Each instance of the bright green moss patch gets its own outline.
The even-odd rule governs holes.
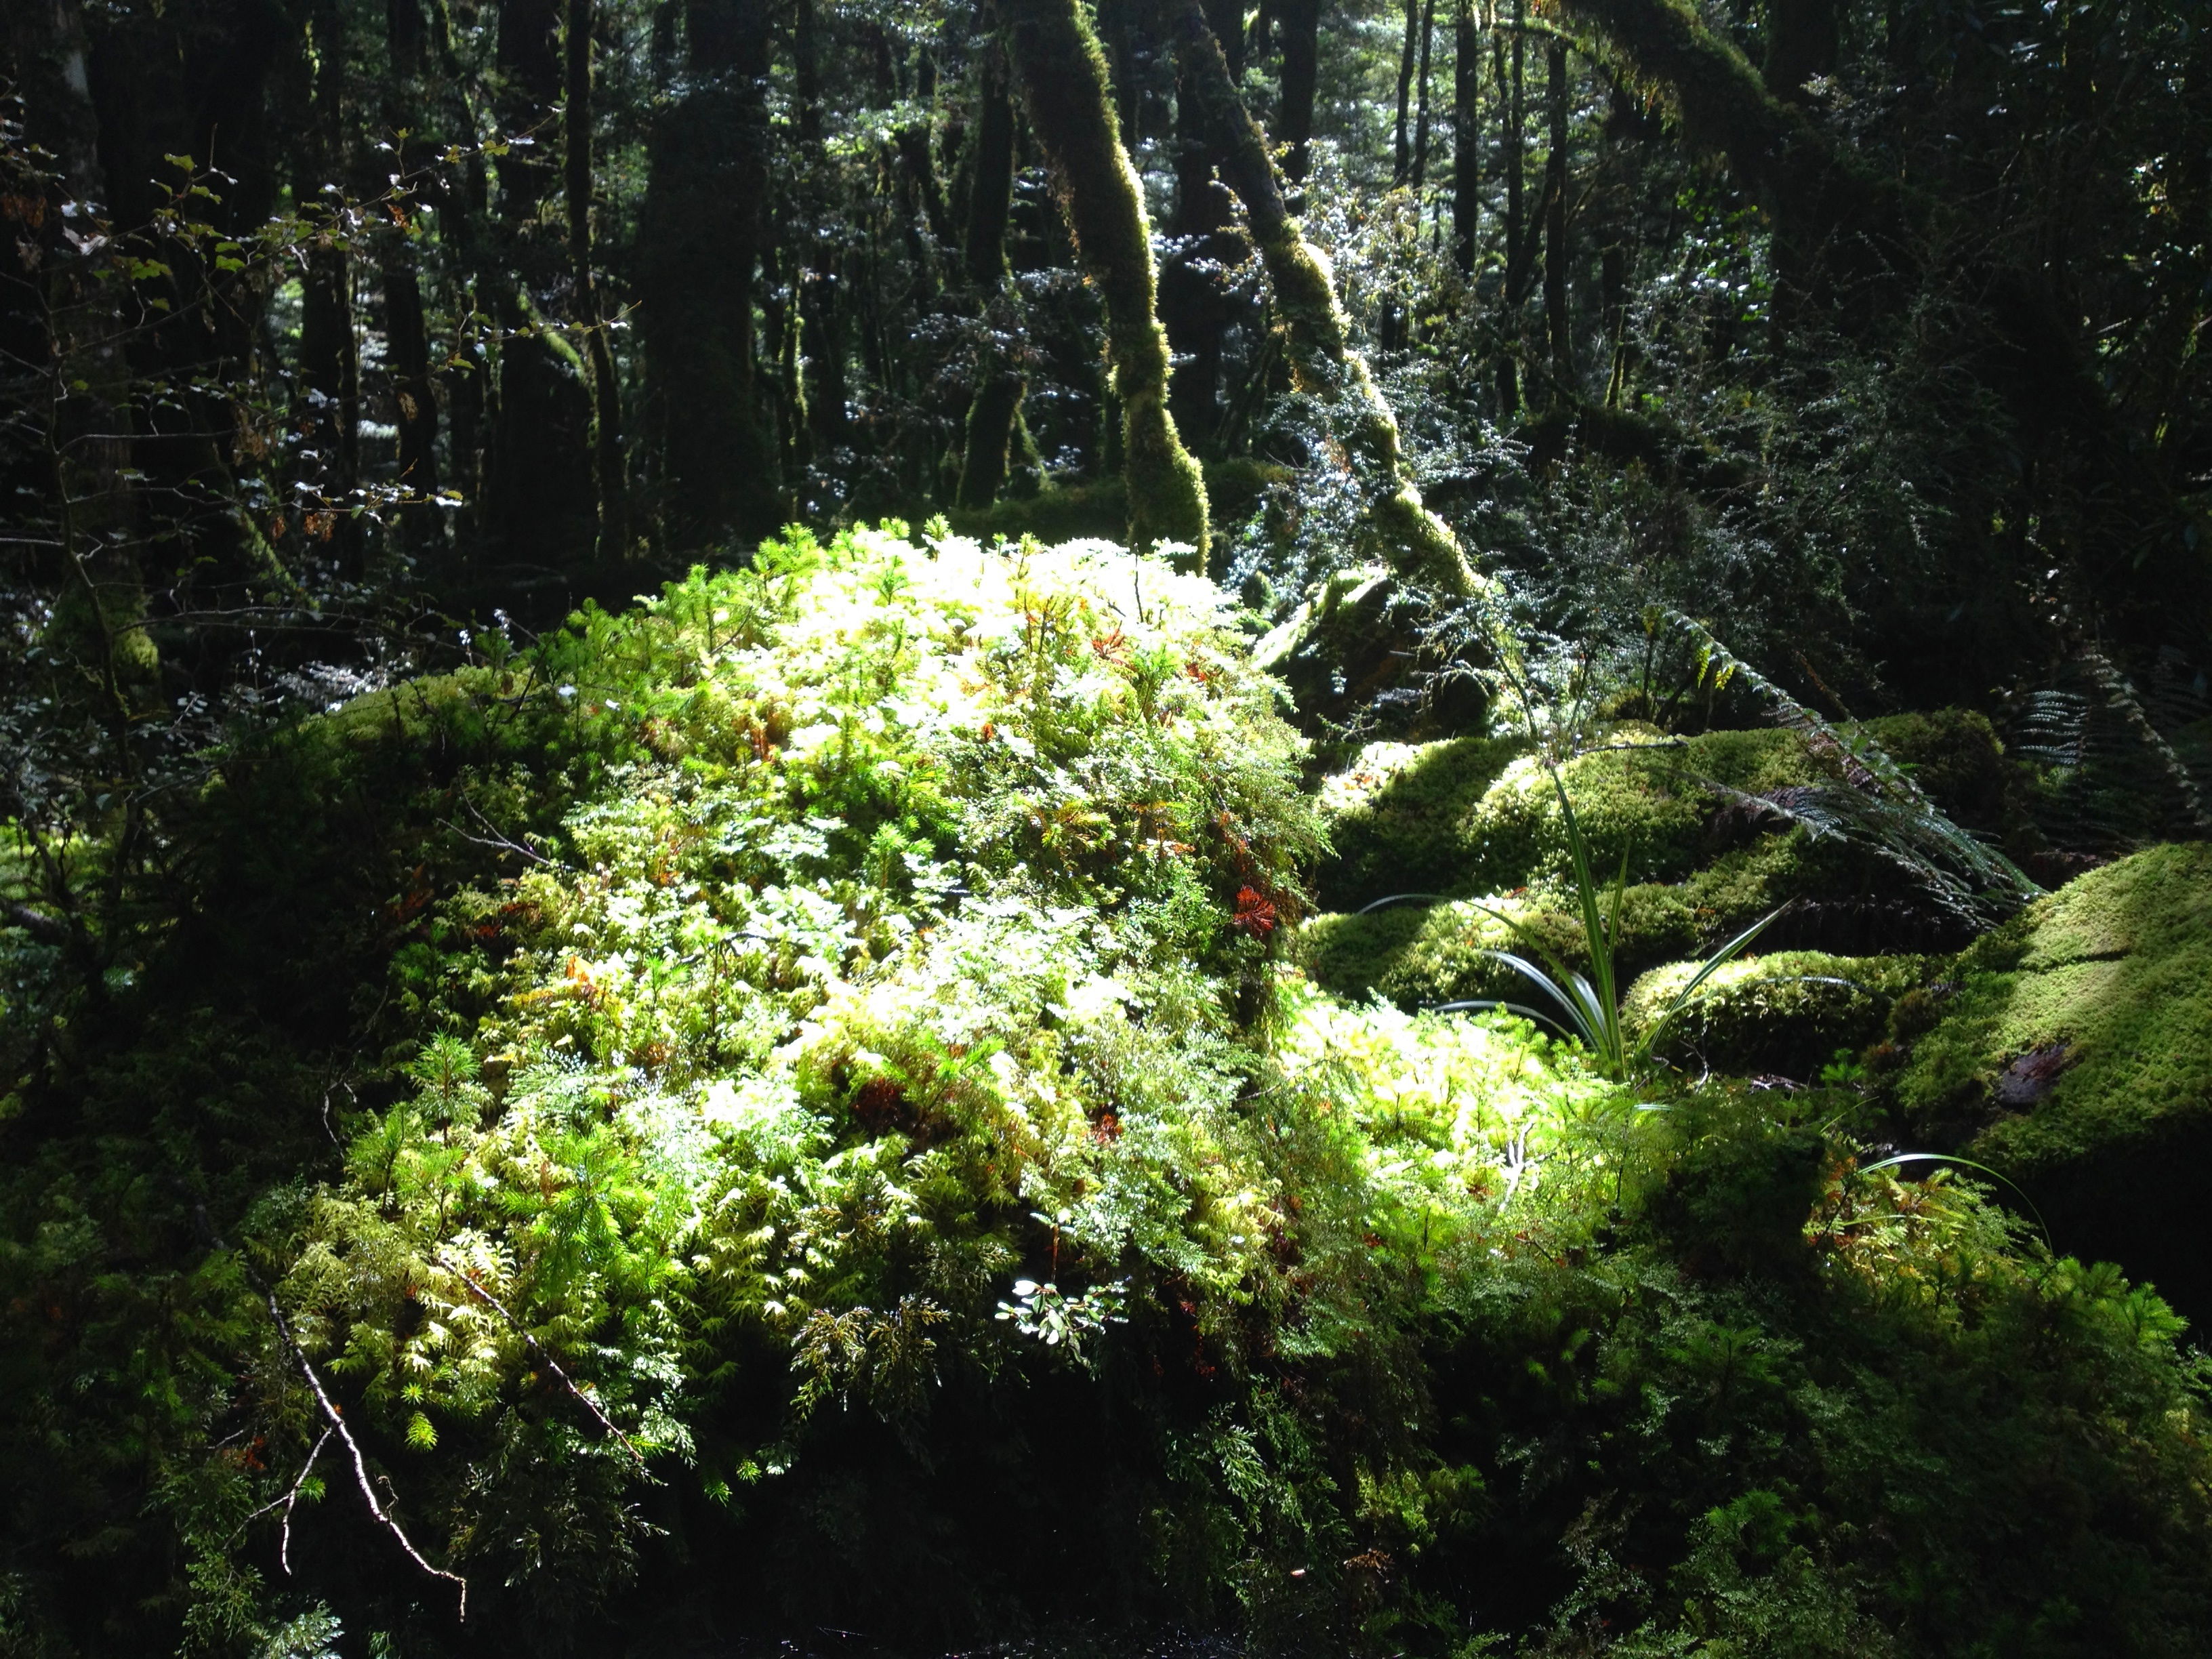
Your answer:
[[[1960,989],[1935,1030],[1917,1042],[1897,1088],[1907,1110],[1928,1119],[1975,1119],[1990,1123],[1975,1141],[1978,1153],[2018,1172],[2043,1172],[2126,1142],[2145,1141],[2181,1120],[2212,1116],[2212,845],[2165,845],[2084,875],[1972,947],[1955,970]]]
[[[1918,957],[1846,957],[1813,951],[1784,951],[1730,961],[1709,977],[1669,1026],[1660,1051],[1680,1064],[1735,1073],[1777,1073],[1801,1081],[1810,1081],[1838,1049],[1857,1051],[1881,1034],[1893,1002],[1927,977],[1929,961]],[[1668,964],[1642,975],[1631,988],[1624,1009],[1632,1028],[1647,1030],[1698,971],[1699,963],[1685,961]]]

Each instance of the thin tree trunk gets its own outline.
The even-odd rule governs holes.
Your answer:
[[[1309,175],[1318,70],[1318,27],[1321,0],[1276,0],[1272,14],[1282,43],[1281,93],[1273,142],[1285,150],[1283,173],[1295,191],[1302,188]]]
[[[811,436],[817,454],[826,458],[847,442],[846,319],[839,250],[816,245],[793,248],[807,378],[807,406]],[[800,193],[816,209],[826,209],[826,203],[811,200],[818,195],[818,182],[828,176],[821,109],[821,16],[816,0],[796,0],[793,33],[793,62],[799,143],[809,161]],[[811,210],[798,217],[805,243],[816,243],[816,223],[829,222],[827,211]]]
[[[406,234],[394,231],[384,237],[380,264],[390,380],[398,431],[398,484],[412,497],[430,498],[440,488],[436,443],[440,412],[430,368],[427,324],[418,273],[416,246]],[[427,33],[419,0],[387,0],[386,21],[390,78],[386,95],[386,125],[388,131],[422,131],[417,87],[427,58]],[[424,500],[402,507],[398,517],[410,553],[423,553],[443,545],[443,511]],[[404,151],[396,159],[404,168],[410,160]]]
[[[1273,294],[1275,313],[1296,385],[1334,410],[1341,423],[1337,434],[1364,499],[1360,550],[1456,594],[1470,593],[1478,584],[1451,530],[1426,508],[1401,449],[1397,422],[1352,341],[1326,257],[1309,242],[1289,212],[1262,135],[1245,110],[1198,0],[1181,0],[1176,48],[1194,91],[1204,98],[1222,155],[1224,177],[1243,203]]]
[[[1078,0],[1001,0],[1000,12],[1034,131],[1051,163],[1080,260],[1104,301],[1114,392],[1121,406],[1131,540],[1141,549],[1168,539],[1193,546],[1200,568],[1205,568],[1208,544],[1207,502],[1200,469],[1182,442],[1165,401],[1170,354],[1157,312],[1157,279],[1141,183],[1124,147],[1109,94],[1104,55]]]
[[[1453,128],[1454,259],[1462,276],[1473,275],[1480,204],[1481,174],[1479,97],[1482,48],[1471,0],[1458,0],[1455,7]]]
[[[1227,234],[1234,222],[1234,198],[1214,178],[1218,155],[1200,98],[1186,82],[1179,69],[1176,82],[1175,252],[1161,274],[1161,310],[1177,361],[1170,386],[1170,403],[1180,432],[1201,450],[1209,447],[1220,419],[1219,392],[1223,366],[1223,340],[1230,313],[1220,271],[1238,263],[1236,238]],[[1216,31],[1242,23],[1236,5],[1212,0],[1207,10]]]
[[[346,571],[359,575],[365,546],[362,521],[354,511],[360,476],[360,366],[351,258],[343,242],[310,250],[302,276],[301,368],[313,400],[317,447],[322,458],[321,493],[335,505],[335,517],[323,522]],[[313,16],[316,38],[322,45],[312,92],[313,132],[308,149],[312,171],[297,192],[302,198],[320,200],[323,185],[347,185],[347,129],[342,99],[345,61],[338,46],[343,28],[335,3],[319,4]]]
[[[603,563],[618,562],[629,554],[628,493],[622,433],[620,388],[593,269],[591,207],[593,189],[592,68],[593,0],[568,0],[565,30],[564,191],[572,269],[574,320],[585,331],[593,412],[592,437],[599,522],[597,556]]]
[[[1421,0],[1404,0],[1404,31],[1396,86],[1395,122],[1394,134],[1394,183],[1401,186],[1407,183],[1413,161],[1409,118],[1412,92],[1416,69]]]
[[[1569,60],[1565,45],[1554,41],[1548,49],[1547,94],[1549,146],[1547,162],[1544,293],[1553,371],[1557,383],[1553,401],[1572,400],[1575,380],[1569,289],[1568,214],[1567,198]]]
[[[1015,122],[1003,52],[994,46],[985,55],[964,249],[966,274],[976,294],[988,342],[980,354],[975,386],[967,415],[964,450],[957,504],[965,509],[982,509],[991,506],[1004,486],[1008,467],[1008,449],[1025,387],[1022,376],[1001,339],[1018,326],[1006,288],[1006,234],[1011,205],[1015,154]]]
[[[1518,356],[1521,307],[1526,297],[1529,246],[1525,225],[1525,0],[1513,0],[1510,78],[1502,55],[1496,59],[1500,82],[1501,147],[1506,190],[1504,237],[1506,258],[1503,348],[1498,369],[1501,416],[1510,419],[1519,413]]]
[[[1417,193],[1425,183],[1429,150],[1431,100],[1431,68],[1435,27],[1436,0],[1424,0],[1416,94],[1416,121],[1409,182]]]

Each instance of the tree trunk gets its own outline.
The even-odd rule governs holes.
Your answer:
[[[1548,49],[1547,93],[1549,146],[1547,162],[1544,287],[1547,331],[1555,381],[1554,404],[1574,400],[1576,379],[1569,295],[1568,207],[1568,118],[1569,60],[1565,45],[1553,41]]]
[[[629,550],[626,462],[622,440],[620,388],[593,269],[591,207],[593,189],[592,68],[593,0],[568,0],[565,27],[564,191],[572,271],[574,322],[585,331],[593,416],[592,438],[598,514],[597,556],[604,563],[625,559]]]
[[[1282,45],[1281,93],[1273,142],[1285,151],[1283,172],[1294,191],[1303,187],[1310,168],[1310,148],[1318,76],[1318,27],[1321,0],[1277,0],[1272,13]]]
[[[1082,265],[1104,301],[1114,392],[1121,406],[1131,541],[1140,549],[1170,539],[1193,546],[1200,568],[1205,568],[1208,542],[1207,504],[1200,471],[1177,434],[1165,400],[1170,362],[1166,337],[1157,315],[1157,282],[1142,186],[1123,144],[1109,94],[1103,54],[1078,0],[1001,0],[1001,13],[1034,131],[1048,158]]]
[[[584,357],[542,312],[538,295],[551,291],[569,266],[567,252],[543,210],[562,181],[550,144],[516,148],[499,159],[500,208],[496,252],[483,276],[495,319],[503,331],[486,480],[489,540],[510,559],[541,568],[571,568],[589,562],[599,537],[599,506],[593,485],[592,402]],[[499,113],[508,131],[544,131],[563,95],[560,0],[501,0],[496,47],[507,94]]]
[[[152,678],[158,660],[143,628],[146,599],[135,532],[131,374],[115,288],[96,280],[91,261],[57,257],[63,203],[104,203],[110,198],[100,155],[100,131],[89,84],[90,51],[76,0],[44,0],[9,9],[4,21],[23,105],[24,137],[52,152],[59,177],[40,205],[42,235],[10,237],[14,249],[0,252],[21,276],[4,288],[23,311],[6,318],[4,343],[18,362],[39,365],[40,424],[57,517],[56,601],[48,647],[74,635],[102,688],[104,720],[121,763],[129,765],[134,683]]]
[[[638,283],[649,386],[664,471],[665,535],[677,551],[705,548],[730,535],[756,538],[775,531],[782,511],[778,445],[763,414],[757,367],[755,307],[769,181],[767,90],[771,17],[769,0],[687,0],[689,58],[684,91],[651,130]]]
[[[336,516],[324,520],[322,534],[332,544],[346,572],[361,574],[365,540],[356,495],[360,480],[360,364],[350,255],[343,242],[310,249],[302,276],[300,370],[310,393],[315,447],[322,460],[319,490]],[[342,100],[343,78],[343,24],[336,4],[318,5],[312,18],[319,50],[312,94],[313,132],[307,150],[309,171],[295,179],[298,199],[320,201],[323,185],[348,185],[348,134]]]
[[[1839,43],[1836,0],[1770,0],[1763,78],[1767,88],[1778,100],[1801,106],[1807,102],[1806,83],[1814,77],[1832,75],[1838,66]]]
[[[956,504],[968,509],[988,508],[1004,486],[1008,467],[1008,450],[1025,386],[1005,339],[1020,327],[1006,282],[1006,234],[1011,204],[1015,157],[1015,123],[1003,53],[994,46],[985,52],[964,246],[965,272],[975,292],[987,342],[979,354],[975,388],[968,410],[963,457]]]
[[[1527,295],[1529,244],[1525,224],[1525,0],[1514,0],[1510,46],[1510,79],[1502,53],[1494,59],[1499,79],[1502,163],[1506,185],[1504,312],[1498,381],[1501,418],[1510,420],[1519,413],[1518,354],[1521,309]]]
[[[1474,265],[1481,184],[1479,99],[1481,49],[1472,0],[1458,0],[1455,7],[1453,126],[1453,241],[1455,262],[1462,276],[1472,276]]]
[[[1233,198],[1214,177],[1218,156],[1202,105],[1179,69],[1176,80],[1175,252],[1162,273],[1160,306],[1177,362],[1170,385],[1170,406],[1180,431],[1201,451],[1209,448],[1220,418],[1219,393],[1223,366],[1223,337],[1231,316],[1220,271],[1238,263]],[[1217,15],[1234,9],[1216,0],[1209,9],[1218,31],[1224,21]]]
[[[821,17],[816,0],[796,0],[793,32],[793,64],[799,143],[807,161],[798,191],[809,210],[799,216],[803,242],[793,249],[807,380],[807,404],[811,435],[816,454],[827,458],[847,442],[846,322],[839,248],[818,240],[816,226],[831,222],[818,182],[829,175],[821,114]]]
[[[1415,75],[1421,0],[1404,0],[1404,30],[1396,85],[1395,122],[1394,134],[1394,184],[1402,186],[1407,182],[1413,161],[1409,119],[1412,90]]]
[[[1424,0],[1416,91],[1416,120],[1409,182],[1417,193],[1425,183],[1429,150],[1431,103],[1431,68],[1435,27],[1436,0]]]
[[[396,231],[385,235],[380,260],[389,378],[398,433],[398,483],[413,498],[434,496],[440,485],[436,447],[439,408],[430,368],[427,324],[419,278],[416,245],[404,232]],[[426,62],[427,29],[418,0],[387,0],[386,17],[390,78],[386,95],[386,127],[394,133],[404,128],[419,134],[422,126],[416,85]],[[409,551],[418,555],[443,545],[442,509],[420,499],[400,508],[398,518]],[[395,160],[402,168],[409,164],[404,148]]]
[[[1398,425],[1351,339],[1326,257],[1308,241],[1288,210],[1261,133],[1245,111],[1198,0],[1181,0],[1176,47],[1194,91],[1205,99],[1223,159],[1223,176],[1243,203],[1272,289],[1277,320],[1296,385],[1332,410],[1348,465],[1364,498],[1361,552],[1458,595],[1473,592],[1478,584],[1451,530],[1425,507],[1401,450]]]

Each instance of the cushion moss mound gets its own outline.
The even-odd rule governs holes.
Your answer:
[[[1972,1152],[2021,1181],[2066,1234],[2155,1276],[2195,1310],[2212,1313],[2212,1284],[2192,1236],[2203,1158],[2212,1152],[2212,844],[2162,845],[2083,875],[1974,945],[1953,969],[1956,994],[1899,1009],[1900,1034],[1911,1050],[1895,1085],[1903,1109],[1929,1133],[1954,1141],[1967,1137]]]
[[[1735,1073],[1778,1073],[1800,1081],[1811,1080],[1839,1049],[1856,1053],[1882,1033],[1893,1002],[1927,978],[1929,959],[1917,957],[1848,957],[1813,951],[1788,951],[1736,958],[1710,975],[1669,1024],[1658,1050],[1678,1061]],[[1642,975],[1624,1001],[1624,1014],[1639,1035],[1658,1021],[1699,971],[1700,963],[1684,960]]]

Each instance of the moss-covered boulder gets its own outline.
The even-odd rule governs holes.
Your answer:
[[[1544,767],[1518,738],[1468,737],[1423,744],[1370,744],[1322,789],[1334,849],[1317,880],[1323,902],[1350,909],[1395,892],[1430,889],[1459,897],[1566,879],[1571,868],[1556,793]],[[1616,745],[1581,755],[1561,769],[1564,782],[1600,868],[1610,873],[1627,854],[1632,881],[1679,881],[1723,844],[1713,841],[1708,781],[1752,793],[1806,781],[1810,760],[1797,734],[1782,730],[1716,732],[1676,742],[1644,727],[1619,732]]]
[[[1302,929],[1299,941],[1307,973],[1324,988],[1354,1000],[1373,992],[1405,1008],[1480,999],[1542,1000],[1527,979],[1486,953],[1502,950],[1528,955],[1531,934],[1549,952],[1572,966],[1588,968],[1588,953],[1580,920],[1556,902],[1524,895],[1478,902],[1461,901],[1316,917]],[[1700,932],[1697,917],[1673,887],[1647,884],[1631,887],[1623,895],[1618,963],[1631,974],[1694,949]]]
[[[1929,959],[1916,956],[1841,957],[1821,952],[1791,951],[1737,958],[1711,974],[1672,1021],[1658,1050],[1682,1062],[1737,1074],[1778,1073],[1799,1080],[1809,1079],[1840,1050],[1857,1051],[1883,1034],[1893,1002],[1923,982],[1929,970]],[[1639,976],[1624,1001],[1624,1013],[1632,1029],[1641,1036],[1660,1022],[1698,973],[1699,963],[1679,960]]]
[[[1894,1085],[1899,1105],[1919,1135],[1935,1144],[1966,1144],[1974,1157],[2003,1170],[2033,1194],[2069,1250],[2108,1254],[2154,1279],[2199,1314],[2212,1310],[2212,1284],[2192,1218],[2202,1203],[2201,1171],[2212,1152],[2212,845],[2162,845],[2084,875],[1975,944],[1957,962],[1949,994],[1907,1000],[1893,1016],[1902,1068]]]
[[[1561,776],[1601,879],[1626,866],[1653,926],[1629,927],[1630,971],[1716,945],[1757,917],[1789,905],[1768,944],[1855,955],[1958,949],[1971,930],[1929,897],[1909,869],[1860,838],[1812,834],[1796,818],[1806,787],[1845,781],[1850,760],[1789,729],[1718,731],[1679,739],[1632,724],[1562,768]],[[1372,742],[1321,786],[1320,799],[1334,848],[1315,878],[1322,907],[1348,911],[1400,895],[1459,899],[1527,892],[1539,905],[1571,908],[1571,863],[1555,787],[1541,763],[1519,738],[1468,736],[1428,744]],[[1991,831],[2007,822],[2008,763],[1986,719],[1970,711],[1948,710],[1869,721],[1869,734],[1917,777],[1936,804],[1961,823]],[[1397,965],[1419,933],[1419,951],[1432,956],[1467,933],[1465,923],[1441,914],[1427,923],[1328,924],[1316,960],[1326,981],[1354,989],[1343,973],[1379,952]],[[1465,977],[1420,971],[1420,984],[1460,990]]]

